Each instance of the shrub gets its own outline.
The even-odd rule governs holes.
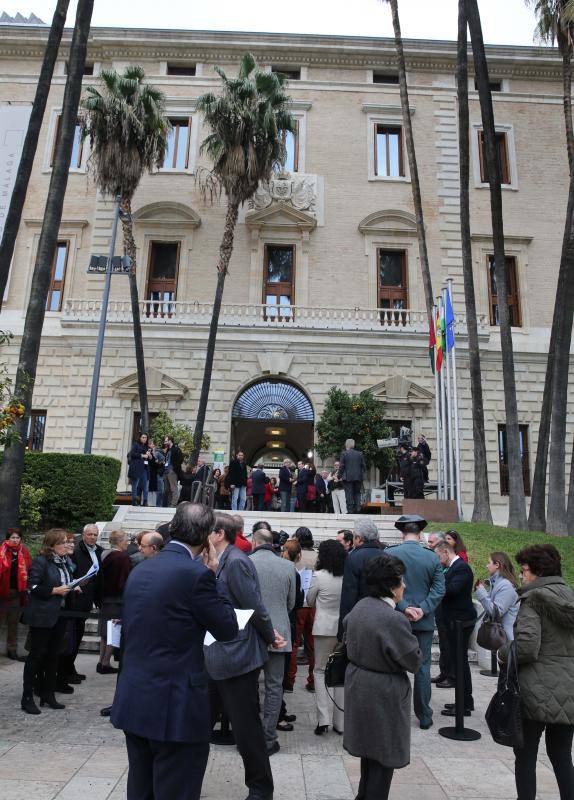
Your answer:
[[[28,484],[24,483],[21,488],[20,507],[20,528],[24,534],[37,531],[42,517],[42,506],[45,500],[46,492],[44,488],[35,488]]]
[[[114,511],[113,506],[116,494],[121,465],[117,459],[103,456],[60,453],[26,453],[22,482],[37,490],[42,488],[45,492],[45,497],[41,504],[41,524],[44,529],[54,526],[78,530],[88,522],[111,519]]]
[[[162,445],[165,436],[170,436],[173,440],[180,448],[185,456],[189,456],[193,449],[193,430],[190,426],[183,424],[175,424],[166,411],[160,411],[150,424],[150,436],[156,445]],[[202,435],[201,450],[208,450],[211,445],[211,440],[209,434],[205,433]]]

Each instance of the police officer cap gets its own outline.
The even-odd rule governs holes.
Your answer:
[[[427,521],[419,515],[413,514],[415,515],[403,515],[395,522],[395,526],[398,530],[403,531],[405,525],[410,524],[414,524],[418,525],[421,531],[428,525]]]

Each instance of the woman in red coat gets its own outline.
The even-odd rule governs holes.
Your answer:
[[[7,657],[13,660],[20,660],[17,654],[17,645],[18,623],[21,606],[25,605],[28,580],[28,574],[32,561],[29,551],[22,543],[21,535],[13,529],[8,531],[6,538],[0,547],[0,621],[5,615],[7,632]]]

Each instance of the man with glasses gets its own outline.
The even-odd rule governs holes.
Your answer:
[[[139,545],[139,549],[145,559],[151,558],[159,553],[164,546],[164,541],[162,535],[154,531],[146,532],[142,535]]]

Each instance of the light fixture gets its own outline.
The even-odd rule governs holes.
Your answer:
[[[307,453],[307,456],[310,460],[313,456],[313,451],[311,450],[310,449]]]
[[[280,449],[285,447],[285,442],[281,441],[269,441],[266,446],[270,449]]]
[[[270,427],[265,429],[265,433],[268,435],[273,436],[283,436],[287,433],[285,428],[277,427]]]

